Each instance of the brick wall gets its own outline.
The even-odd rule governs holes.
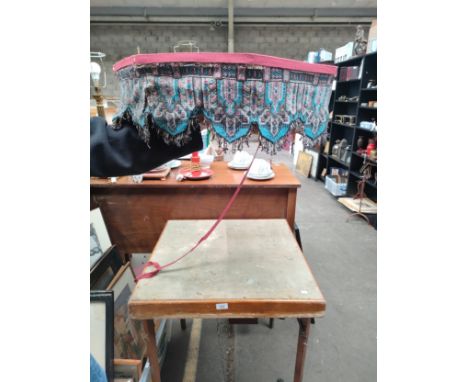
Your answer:
[[[107,96],[119,97],[119,88],[116,80],[111,71],[112,64],[122,58],[137,52],[138,45],[141,53],[172,52],[177,41],[189,39],[196,40],[201,51],[227,51],[227,27],[223,26],[211,31],[209,25],[163,25],[154,24],[150,25],[91,25],[91,51],[100,51],[107,54],[106,58],[108,77],[108,86],[105,92]],[[308,51],[313,51],[323,48],[333,52],[338,47],[354,39],[355,31],[355,26],[267,26],[235,25],[235,52],[251,52],[301,60],[305,59]]]

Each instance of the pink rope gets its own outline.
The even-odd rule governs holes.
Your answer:
[[[161,266],[158,262],[148,261],[143,269],[143,273],[137,276],[137,280],[155,277],[162,270],[171,266],[181,260],[188,255],[194,251],[198,246],[210,236],[219,224],[224,218],[227,213],[230,209],[238,195],[244,183],[248,173],[257,154],[260,147],[260,143],[256,150],[250,163],[234,193],[221,213],[218,218],[215,222],[209,229],[198,241],[194,246],[182,255],[176,259],[168,263]],[[145,268],[149,266],[154,266],[155,270],[144,272]]]

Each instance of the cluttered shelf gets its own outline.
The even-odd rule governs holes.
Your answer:
[[[345,59],[347,60],[342,60],[338,62],[337,63],[335,59],[335,65],[340,64],[338,65],[345,66],[344,64],[348,64],[353,62],[357,62],[361,60],[363,59],[361,58],[375,56],[377,53],[377,51],[373,51],[375,52],[371,52],[364,54],[356,56],[352,56],[352,57]],[[335,53],[336,56],[339,54]]]
[[[356,81],[360,81],[362,79],[358,78],[355,78],[357,79],[353,79],[345,80],[337,81],[337,84],[343,83],[347,83]]]
[[[368,128],[360,126],[361,125],[357,125],[353,127],[357,127],[355,128],[358,129],[362,131],[372,132],[374,133],[378,132],[376,130],[372,130]]]
[[[360,56],[354,56],[347,59],[338,62],[337,63],[335,59],[335,65],[339,64],[344,66],[344,64],[347,64],[355,62],[359,62],[365,56],[361,55],[358,55]],[[336,56],[336,53],[335,54]]]
[[[345,124],[337,122],[332,122],[334,125],[346,127],[351,128],[358,127],[355,125]]]
[[[365,49],[355,49],[362,47],[351,41],[335,50],[335,64],[338,68],[334,97],[330,102],[330,111],[333,116],[328,126],[327,137],[324,147],[325,154],[321,158],[321,163],[326,162],[320,174],[325,183],[325,187],[334,197],[347,196],[352,196],[344,199],[353,199],[358,193],[358,181],[365,179],[365,196],[376,203],[377,197],[377,124],[377,64],[376,25],[372,24]],[[376,215],[365,220],[376,228]],[[359,174],[362,170],[366,175]],[[355,55],[359,50],[359,55]]]
[[[340,164],[344,166],[349,167],[349,163],[348,163],[344,161],[343,161],[336,156],[332,155],[329,155],[328,158],[329,158]]]
[[[352,154],[360,158],[368,160],[369,162],[376,163],[377,165],[377,161],[372,159],[367,156],[364,156],[360,154],[357,152],[353,151]]]

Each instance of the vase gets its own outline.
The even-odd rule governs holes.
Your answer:
[[[351,145],[349,145],[343,150],[342,155],[342,156],[340,159],[344,162],[349,165],[351,160]]]
[[[345,152],[346,147],[348,146],[348,142],[347,142],[346,138],[344,138],[340,141],[339,146],[338,153],[337,155],[340,160],[343,160],[343,156]]]
[[[334,156],[338,156],[338,154],[340,146],[340,140],[336,140],[335,143],[332,148],[332,155]]]

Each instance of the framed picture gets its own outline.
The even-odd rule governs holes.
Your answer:
[[[122,257],[119,254],[115,245],[114,245],[109,248],[99,260],[93,266],[90,271],[90,289],[95,290],[106,290],[107,288],[123,265]]]
[[[315,179],[318,179],[318,167],[320,158],[319,155],[321,155],[317,152],[312,150],[307,150],[307,153],[311,155],[312,157],[312,163],[311,167],[310,176]]]
[[[90,351],[92,355],[105,372],[108,380],[112,380],[113,376],[113,367],[114,349],[113,345],[114,325],[114,297],[112,291],[90,291]]]
[[[114,382],[118,379],[129,379],[136,382],[140,381],[142,370],[142,360],[126,359],[120,359],[116,358],[118,359],[114,359]]]
[[[98,261],[111,246],[111,243],[100,209],[98,208],[90,211],[90,269]]]
[[[128,312],[128,303],[130,296],[136,286],[135,279],[130,263],[126,263],[118,272],[110,284],[107,289],[113,291],[114,297],[114,354],[116,358],[141,360],[144,356],[146,352],[146,345],[143,327],[141,321],[131,319]]]
[[[296,170],[301,174],[306,177],[309,177],[310,175],[313,158],[312,155],[309,154],[303,151],[298,152],[298,157],[296,166]]]

